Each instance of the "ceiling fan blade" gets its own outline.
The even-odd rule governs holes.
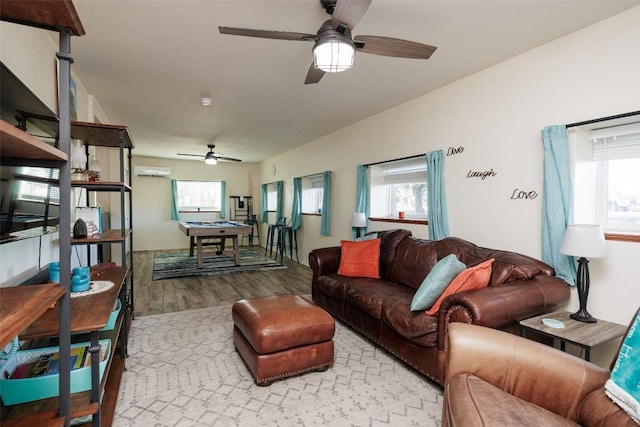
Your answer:
[[[357,25],[369,7],[372,0],[337,0],[332,16],[332,25],[335,30],[339,24],[345,24],[351,31]]]
[[[241,162],[242,160],[234,158],[227,157],[221,156],[217,156],[216,154],[215,158],[218,160],[229,161],[237,162]]]
[[[325,72],[319,69],[315,68],[314,64],[312,63],[310,67],[305,80],[305,84],[314,84],[319,82],[323,76],[324,76]]]
[[[222,34],[242,36],[262,38],[283,40],[302,41],[315,41],[317,35],[312,34],[282,31],[262,30],[228,27],[219,26],[219,32]]]
[[[205,156],[197,154],[181,153],[176,153],[177,155],[184,156],[202,157],[204,157]]]
[[[387,37],[373,36],[359,36],[354,37],[358,51],[370,54],[392,57],[420,59],[428,59],[434,52],[437,48],[433,46],[406,40]],[[358,43],[365,43],[361,48]]]

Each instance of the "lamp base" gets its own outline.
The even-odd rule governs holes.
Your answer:
[[[577,321],[588,323],[596,323],[597,319],[593,317],[585,310],[579,310],[578,312],[570,314],[570,318]]]

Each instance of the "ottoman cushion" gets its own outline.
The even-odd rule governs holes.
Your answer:
[[[264,354],[272,353],[291,348],[332,340],[335,328],[334,319],[324,310],[304,298],[297,295],[286,295],[255,298],[238,301],[232,306],[232,317],[235,325],[241,332],[257,353]]]

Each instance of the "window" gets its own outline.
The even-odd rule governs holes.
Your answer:
[[[268,211],[274,211],[274,213],[277,209],[277,188],[276,183],[270,183],[268,184],[267,185],[267,207]]]
[[[323,186],[323,176],[321,173],[301,178],[302,199],[301,203],[302,213],[311,213],[322,214],[323,198],[324,193]]]
[[[369,166],[370,204],[370,217],[381,217],[398,218],[398,212],[404,212],[405,218],[412,219],[427,219],[427,164],[424,155],[407,159],[387,162]]]
[[[593,144],[593,159],[597,162],[598,184],[597,191],[598,219],[606,231],[640,234],[640,123],[604,129],[592,132]]]
[[[18,198],[19,200],[24,201],[44,203],[49,193],[49,188],[51,192],[50,197],[50,203],[55,204],[59,204],[59,187],[45,183],[28,181],[21,180],[19,183]],[[59,170],[57,169],[41,168],[37,167],[22,167],[21,174],[42,178],[58,179],[59,175]]]
[[[221,211],[221,181],[186,181],[176,180],[177,188],[178,211]]]
[[[602,225],[605,232],[626,235],[640,235],[640,123],[629,123],[629,121],[638,121],[638,116],[632,117],[624,124],[603,122],[587,127],[579,127],[576,131],[574,222],[579,223],[597,223]]]

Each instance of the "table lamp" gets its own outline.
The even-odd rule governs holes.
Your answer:
[[[603,229],[600,225],[578,224],[574,224],[567,227],[560,249],[560,252],[567,255],[579,257],[578,261],[577,278],[577,286],[579,301],[579,311],[570,315],[571,318],[578,321],[589,323],[595,323],[597,320],[590,315],[587,310],[587,301],[590,282],[587,258],[599,258],[604,257],[606,248]]]
[[[367,221],[365,213],[359,212],[354,212],[352,215],[352,227],[356,227],[356,238],[360,238],[361,236],[361,228],[365,228],[367,225]]]

